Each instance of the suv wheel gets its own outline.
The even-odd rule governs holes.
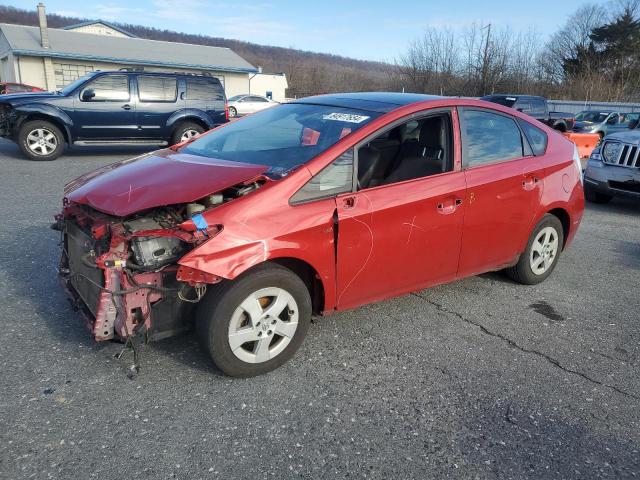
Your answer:
[[[596,191],[589,186],[585,185],[584,190],[586,200],[592,203],[601,204],[605,204],[611,201],[613,197],[610,195],[604,194]]]
[[[199,135],[205,131],[203,127],[198,124],[191,122],[186,122],[179,125],[175,130],[172,136],[171,143],[173,145],[189,140]]]
[[[508,276],[517,282],[528,285],[538,284],[546,279],[556,267],[563,245],[563,228],[559,219],[554,215],[546,214],[535,227],[530,237],[525,250],[516,265],[505,270]]]
[[[31,160],[44,161],[49,161],[54,160],[60,156],[64,147],[64,137],[60,129],[55,125],[49,122],[42,120],[32,120],[24,123],[20,129],[18,136],[18,144],[22,152]]]
[[[197,316],[198,337],[218,368],[229,376],[248,377],[263,374],[280,366],[290,359],[300,346],[309,327],[312,309],[309,291],[301,279],[289,269],[273,263],[266,263],[232,281],[223,283],[211,289],[198,307]]]

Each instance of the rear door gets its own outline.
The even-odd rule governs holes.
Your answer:
[[[467,202],[458,275],[462,277],[497,269],[514,262],[528,238],[536,210],[542,195],[544,172],[515,119],[508,115],[484,109],[470,108],[460,108],[461,134],[463,146],[463,165],[467,188]]]
[[[166,125],[171,114],[185,107],[185,101],[178,98],[178,84],[176,76],[168,75],[137,75],[137,96],[136,115],[141,137],[152,139],[170,139],[171,133]]]
[[[74,126],[78,139],[97,140],[118,140],[138,137],[138,127],[133,96],[129,76],[125,74],[105,74],[97,77],[84,86],[75,96],[73,116]]]

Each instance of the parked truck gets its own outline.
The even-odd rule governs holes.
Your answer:
[[[566,132],[572,129],[574,124],[573,114],[570,113],[550,111],[548,103],[544,97],[527,95],[495,94],[480,97],[483,100],[509,107],[526,114],[559,131]]]

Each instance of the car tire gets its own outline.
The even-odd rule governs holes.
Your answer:
[[[59,157],[63,152],[65,139],[61,130],[53,123],[43,120],[32,120],[24,123],[19,130],[17,138],[19,148],[28,159],[36,161],[52,161]]]
[[[198,306],[196,314],[196,327],[199,340],[218,368],[227,375],[235,377],[249,377],[264,374],[279,367],[292,357],[302,343],[310,324],[312,311],[311,298],[307,286],[294,272],[275,263],[267,262],[232,280],[211,287]]]
[[[229,107],[228,112],[229,118],[233,118],[237,117],[237,111],[235,107]]]
[[[613,197],[609,195],[598,192],[590,187],[585,185],[584,192],[586,200],[592,203],[599,204],[605,204],[610,202]]]
[[[527,285],[534,285],[543,281],[552,273],[556,266],[563,248],[564,233],[562,224],[556,216],[547,213],[537,224],[530,237],[525,250],[521,255],[516,265],[505,270],[506,274],[516,282]]]
[[[174,131],[171,140],[171,146],[191,139],[198,135],[202,134],[205,130],[202,126],[196,123],[192,122],[182,122]]]

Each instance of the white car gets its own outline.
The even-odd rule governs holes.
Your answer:
[[[243,94],[234,96],[228,99],[228,103],[229,117],[232,118],[242,115],[253,113],[275,105],[279,103],[273,100],[257,95]]]

